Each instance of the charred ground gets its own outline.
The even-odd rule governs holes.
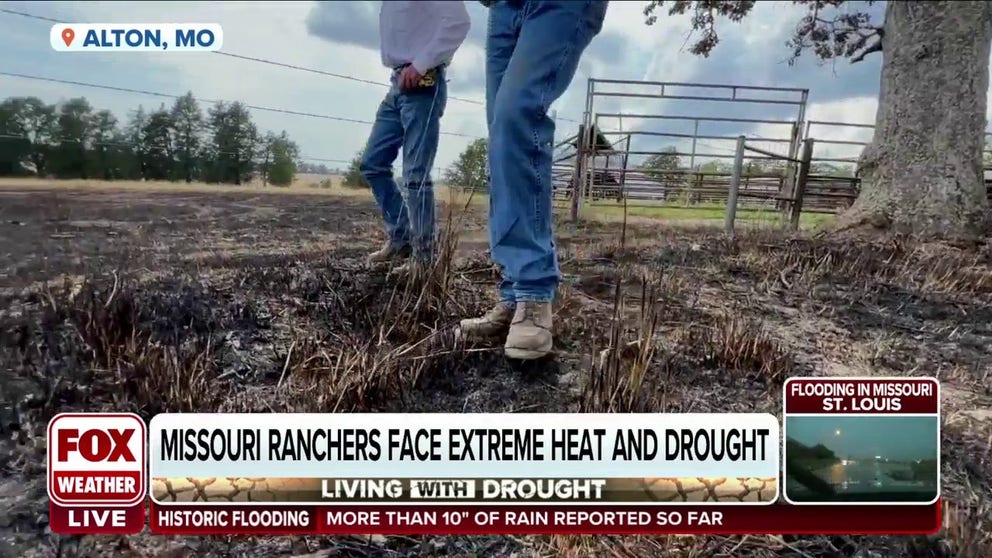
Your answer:
[[[495,301],[495,271],[487,259],[482,212],[451,210],[446,240],[450,257],[423,290],[408,290],[362,265],[362,258],[381,239],[372,203],[354,196],[4,188],[0,195],[0,495],[0,555],[72,556],[317,555],[326,556],[531,556],[992,556],[992,417],[992,250],[915,245],[901,240],[814,239],[755,229],[730,241],[713,229],[672,227],[658,222],[591,224],[560,230],[561,260],[567,276],[556,311],[556,360],[524,367],[507,365],[498,345],[460,343],[450,331],[460,317],[482,311]],[[531,411],[778,411],[785,376],[826,375],[937,375],[944,383],[943,461],[944,491],[950,501],[944,534],[932,538],[624,537],[509,537],[229,539],[87,538],[58,537],[47,532],[44,428],[51,415],[66,410],[129,409],[147,417],[163,411]]]

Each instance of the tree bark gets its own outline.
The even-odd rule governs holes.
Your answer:
[[[950,239],[973,238],[983,233],[987,225],[988,209],[982,166],[992,35],[992,4],[987,1],[890,1],[886,5],[879,100],[873,140],[864,150],[858,165],[862,180],[861,193],[852,207],[839,221],[844,228],[864,224],[925,237]]]

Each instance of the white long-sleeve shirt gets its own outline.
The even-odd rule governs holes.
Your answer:
[[[410,63],[421,74],[441,64],[448,64],[466,37],[470,27],[470,18],[463,0],[383,0],[380,6],[380,34],[382,63],[387,67],[394,68]]]

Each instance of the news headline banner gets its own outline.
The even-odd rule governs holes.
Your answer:
[[[643,487],[630,488],[630,481],[690,479],[759,479],[776,484],[779,468],[779,423],[772,414],[417,414],[159,414],[149,424],[150,476],[153,480],[153,495],[163,495],[166,480],[215,478],[282,479],[288,492],[324,492],[325,484],[334,495],[369,489],[369,479],[392,480],[404,486],[409,497],[413,480],[437,479],[495,481],[522,479],[536,480],[564,479],[589,481],[571,487],[595,490],[599,480],[601,489],[643,493]],[[469,486],[460,481],[461,490],[486,491],[485,482]],[[364,480],[360,483],[336,482]]]
[[[151,502],[149,528],[155,534],[192,535],[349,535],[380,534],[384,535],[577,534],[767,534],[932,534],[941,527],[940,503],[922,507],[851,506],[840,513],[828,506],[799,507],[784,505],[762,506],[663,506],[655,507],[606,505],[588,509],[561,505],[507,507],[478,505],[423,507],[377,506],[235,505],[216,507],[188,504],[167,506]]]
[[[792,414],[940,414],[939,384],[935,378],[789,378],[784,387],[784,413]]]

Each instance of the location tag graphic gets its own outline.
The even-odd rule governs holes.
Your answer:
[[[61,35],[66,47],[70,46],[74,38],[74,32],[71,28],[67,28],[62,31]]]

